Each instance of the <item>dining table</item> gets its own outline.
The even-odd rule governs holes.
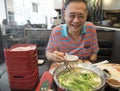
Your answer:
[[[51,65],[49,70],[44,72],[43,73],[40,80],[39,81],[37,86],[35,90],[36,91],[66,91],[62,89],[57,86],[55,81],[54,80],[54,72],[57,67],[61,65],[60,63],[55,63],[57,62],[54,63]],[[120,86],[119,88],[115,88],[111,86],[106,82],[106,83],[103,88],[104,89],[98,90],[101,91],[120,91]],[[110,64],[111,65],[115,63],[106,63],[102,62],[105,63],[102,65],[106,64]],[[90,63],[91,65],[91,62],[87,61],[84,63]],[[84,62],[80,60],[79,62]],[[114,64],[116,65],[120,65],[120,64]],[[118,66],[119,67],[120,69],[120,66]],[[101,70],[103,70],[102,68]],[[120,70],[119,71],[120,73]]]

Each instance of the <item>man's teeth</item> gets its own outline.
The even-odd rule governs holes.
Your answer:
[[[75,27],[79,27],[79,25],[72,25]]]

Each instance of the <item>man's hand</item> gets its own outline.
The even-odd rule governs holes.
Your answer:
[[[59,62],[65,61],[64,60],[64,56],[66,55],[62,52],[54,51],[52,55],[53,60]]]
[[[60,62],[64,61],[64,58],[65,54],[66,53],[57,51],[51,52],[47,51],[46,54],[47,59],[53,61]]]

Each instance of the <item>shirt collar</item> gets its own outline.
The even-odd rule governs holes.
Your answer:
[[[63,24],[62,27],[62,35],[63,37],[67,37],[68,35],[67,29],[67,25],[65,24]],[[83,26],[81,34],[82,32],[82,34],[86,33],[86,22]]]

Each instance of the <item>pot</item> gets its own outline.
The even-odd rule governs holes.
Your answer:
[[[94,65],[85,63],[84,63],[73,62],[69,64],[74,68],[76,68],[76,67],[81,69],[81,68],[95,73],[101,78],[101,82],[100,86],[94,89],[94,91],[97,91],[103,88],[106,83],[106,76],[104,72],[105,71],[103,71],[99,68]],[[62,66],[57,67],[54,72],[54,80],[55,82],[58,87],[65,91],[69,91],[71,90],[67,90],[69,89],[64,87],[59,83],[58,78],[58,76],[62,74],[64,72],[66,72],[66,66],[64,65],[60,65]]]

